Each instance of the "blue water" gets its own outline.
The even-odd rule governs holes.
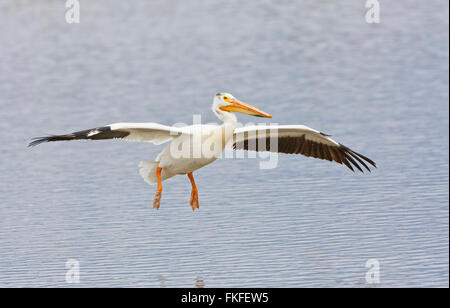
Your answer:
[[[27,1],[3,0],[0,9],[0,287],[97,286],[196,287],[449,287],[449,62],[448,1],[381,1],[381,24],[365,23],[365,1],[216,1],[81,1],[81,24],[66,24],[64,1]],[[341,165],[299,156],[280,155],[276,169],[260,170],[258,159],[222,159],[194,173],[199,190],[200,210],[193,213],[189,205],[190,183],[185,175],[166,180],[160,210],[151,209],[155,188],[147,185],[139,176],[137,164],[142,160],[153,160],[163,147],[122,141],[77,142],[45,144],[32,149],[25,147],[31,137],[68,132],[118,122],[192,123],[192,114],[201,114],[203,123],[217,121],[210,109],[214,93],[224,90],[274,116],[270,123],[304,124],[332,135],[334,139],[374,159],[379,167],[370,174],[354,174]],[[67,259],[79,260],[80,284],[66,284]],[[366,283],[367,259],[378,259],[380,284]],[[241,123],[261,120],[240,114]]]

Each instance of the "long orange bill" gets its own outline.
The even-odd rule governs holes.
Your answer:
[[[226,111],[234,112],[238,112],[254,116],[272,118],[272,115],[271,115],[260,110],[250,105],[240,101],[236,99],[231,100],[231,105],[228,106],[224,106],[220,107],[221,110]]]

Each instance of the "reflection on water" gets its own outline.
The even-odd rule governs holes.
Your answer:
[[[380,286],[448,286],[448,148],[448,1],[383,1],[380,25],[364,23],[365,3],[360,1],[191,1],[98,1],[82,2],[80,25],[65,24],[64,5],[57,1],[5,1],[0,2],[1,42],[0,73],[0,156],[0,286],[65,286],[66,262],[71,257],[80,262],[80,286],[231,287],[366,287],[367,259],[380,261]],[[221,159],[195,173],[201,208],[193,213],[189,205],[190,185],[186,176],[175,177],[165,182],[161,210],[152,210],[154,188],[143,182],[136,169],[140,160],[153,160],[162,147],[119,141],[78,142],[46,144],[32,149],[25,148],[31,137],[53,133],[65,133],[115,122],[190,123],[193,114],[201,114],[204,122],[217,121],[210,109],[214,93],[228,91],[274,116],[271,123],[304,124],[333,135],[335,139],[374,159],[379,167],[370,174],[354,174],[339,165],[303,157],[279,155],[277,169],[260,171],[258,159]],[[241,115],[238,120],[243,123],[259,119]]]
[[[166,286],[166,282],[167,278],[166,280],[162,275],[158,275],[158,277],[157,278],[160,283],[160,287],[163,288],[167,287]]]
[[[205,282],[203,278],[201,277],[197,277],[195,281],[195,287],[198,288],[204,288],[205,286]]]
[[[197,275],[195,278],[195,279],[193,287],[198,288],[204,288],[205,286],[205,281],[202,276]],[[157,278],[160,284],[159,287],[164,288],[166,288],[166,283],[167,279],[162,275],[158,275]]]

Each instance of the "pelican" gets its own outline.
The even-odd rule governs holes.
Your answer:
[[[86,139],[92,140],[113,139],[117,138],[132,141],[151,142],[157,145],[171,141],[157,157],[155,161],[141,161],[139,173],[148,184],[157,184],[156,192],[153,203],[153,208],[159,209],[162,195],[162,181],[180,174],[187,174],[192,186],[190,203],[192,210],[199,209],[198,190],[193,177],[193,172],[215,161],[222,153],[226,145],[231,145],[234,150],[263,151],[291,154],[299,154],[324,160],[333,161],[346,166],[354,172],[354,167],[362,173],[364,168],[370,172],[369,164],[376,168],[375,162],[368,158],[335,141],[328,135],[303,125],[264,125],[250,126],[237,128],[236,112],[259,117],[273,118],[271,115],[239,100],[229,93],[219,93],[214,96],[212,110],[217,117],[222,121],[222,125],[196,124],[189,126],[179,127],[167,126],[155,123],[117,123],[67,134],[33,138],[29,146],[33,146],[46,142]]]

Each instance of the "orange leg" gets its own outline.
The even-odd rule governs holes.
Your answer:
[[[193,212],[196,208],[199,209],[198,192],[193,176],[193,173],[191,172],[187,174],[191,182],[192,186],[192,190],[190,204],[192,208]]]
[[[157,189],[153,203],[153,208],[159,209],[160,207],[160,203],[162,192],[161,174],[162,168],[160,168],[158,167],[156,171],[157,178],[158,180]]]

